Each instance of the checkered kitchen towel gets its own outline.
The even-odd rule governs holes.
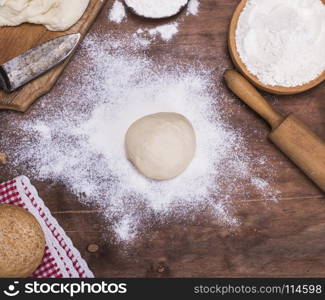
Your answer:
[[[36,278],[90,278],[94,277],[93,273],[89,269],[86,262],[82,259],[78,250],[73,246],[72,242],[62,229],[38,195],[37,191],[31,184],[28,178],[24,176],[20,176],[10,181],[0,184],[0,203],[3,203],[17,205],[26,209],[36,217],[44,232],[46,240],[46,245],[44,257],[41,264],[31,277]]]

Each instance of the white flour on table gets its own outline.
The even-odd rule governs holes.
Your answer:
[[[118,0],[116,0],[113,4],[113,5],[109,13],[109,20],[116,23],[121,23],[126,16],[126,13],[124,5]]]
[[[33,180],[49,180],[54,183],[65,185],[83,203],[99,210],[118,241],[130,242],[147,231],[152,219],[164,223],[172,217],[185,222],[195,222],[196,217],[204,212],[223,226],[239,226],[241,221],[236,218],[233,203],[234,196],[241,195],[241,200],[247,198],[246,190],[249,186],[256,190],[256,195],[270,200],[276,194],[268,178],[259,178],[258,173],[265,174],[269,172],[263,165],[267,158],[262,156],[256,157],[248,152],[240,129],[231,127],[223,113],[224,97],[213,92],[216,78],[207,68],[192,66],[178,66],[170,62],[169,67],[157,64],[143,54],[136,54],[136,50],[141,53],[143,48],[132,36],[119,36],[118,40],[111,36],[88,36],[81,46],[79,59],[73,60],[70,66],[79,70],[74,77],[63,77],[57,87],[58,91],[54,97],[50,94],[42,98],[39,109],[30,111],[27,118],[10,117],[8,130],[2,133],[2,150],[8,153],[11,163],[8,167],[12,175],[14,169],[23,168],[23,172]],[[173,180],[160,182],[149,180],[139,174],[126,158],[124,147],[124,135],[129,125],[137,119],[145,115],[162,111],[181,113],[189,119],[195,128],[197,136],[197,154],[190,166],[182,175]]]
[[[199,7],[200,3],[199,0],[190,0],[188,4],[187,15],[197,15],[198,11],[199,11]]]
[[[163,40],[167,41],[171,40],[174,35],[178,32],[178,23],[175,22],[167,24],[158,26],[147,31],[149,32],[150,36],[155,36],[158,34],[160,35]]]

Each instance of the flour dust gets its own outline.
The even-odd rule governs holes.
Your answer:
[[[42,110],[31,110],[27,119],[11,118],[8,131],[2,133],[2,150],[8,153],[11,163],[9,167],[13,170],[17,167],[24,167],[24,174],[33,179],[63,184],[86,205],[99,210],[115,234],[115,240],[130,242],[148,230],[149,220],[154,219],[162,223],[167,222],[171,216],[179,220],[194,221],[201,212],[206,211],[223,226],[239,226],[241,221],[236,218],[233,201],[234,196],[240,194],[245,198],[247,188],[252,187],[261,198],[270,199],[276,195],[268,178],[259,178],[258,173],[267,173],[264,164],[266,157],[256,158],[248,152],[240,129],[234,129],[228,123],[227,118],[223,113],[224,98],[214,90],[215,77],[208,68],[193,66],[178,66],[174,64],[167,67],[158,64],[147,57],[142,50],[146,47],[131,36],[118,37],[89,35],[82,44],[78,60],[74,60],[69,67],[80,70],[74,78],[63,77],[61,82],[64,86],[58,99],[50,94],[42,98],[40,104]],[[124,135],[129,125],[142,116],[159,112],[177,112],[187,117],[193,125],[197,136],[197,155],[185,173],[173,180],[159,182],[147,179],[140,175],[126,158],[124,147]],[[134,51],[125,45],[131,45],[141,51]]]

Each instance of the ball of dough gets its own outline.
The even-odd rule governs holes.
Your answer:
[[[149,178],[159,180],[166,180],[171,179],[181,174],[188,166],[194,157],[196,148],[196,139],[194,130],[190,122],[182,115],[175,113],[162,112],[156,114],[148,115],[138,120],[131,125],[127,132],[125,141],[128,158],[143,175]]]
[[[16,26],[26,22],[45,25],[50,31],[65,31],[74,25],[83,15],[89,4],[90,0],[12,0],[0,1],[0,26]]]
[[[40,264],[44,255],[45,245],[45,240],[43,232],[39,224],[33,215],[24,209],[13,205],[0,204],[0,277],[15,278],[24,278],[30,276]]]

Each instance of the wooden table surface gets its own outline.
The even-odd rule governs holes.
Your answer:
[[[225,96],[234,100],[227,103],[229,111],[235,112],[229,118],[230,122],[235,128],[245,126],[252,131],[246,135],[249,152],[262,154],[268,157],[268,169],[272,171],[274,189],[281,192],[278,202],[270,202],[266,205],[265,200],[247,186],[247,196],[237,195],[234,199],[236,214],[242,224],[235,228],[224,227],[206,220],[204,215],[194,224],[181,224],[176,220],[171,220],[168,225],[152,227],[146,236],[138,239],[127,249],[118,244],[114,245],[105,242],[103,235],[109,233],[109,228],[102,222],[98,212],[81,205],[76,196],[72,195],[63,185],[49,185],[50,182],[41,182],[31,178],[32,183],[37,187],[41,196],[88,263],[97,277],[223,277],[236,276],[245,277],[268,276],[325,276],[325,198],[323,193],[316,187],[286,158],[266,139],[269,129],[265,123],[233,96],[229,91]],[[148,50],[148,56],[158,58],[168,54],[181,63],[199,62],[210,66],[214,64],[226,68],[232,66],[227,51],[227,30],[232,13],[240,0],[201,0],[200,8],[198,16],[187,16],[183,13],[177,18],[183,18],[179,33],[169,43],[158,41]],[[320,137],[325,138],[325,83],[308,92],[295,96],[268,97],[277,110],[285,114],[292,112],[310,126]],[[152,26],[151,22],[145,21],[130,15],[125,23],[117,24],[108,21],[108,11],[114,1],[108,1],[93,27],[92,32],[112,31],[117,32],[133,32],[141,26]],[[0,167],[0,181],[11,179],[14,175],[6,168]],[[3,120],[19,113],[0,110],[0,119]],[[99,250],[94,253],[87,252],[87,246],[93,243],[99,245]],[[216,77],[216,88],[226,89],[219,73]],[[59,85],[64,88],[64,78],[72,74],[73,70],[68,67]],[[32,106],[31,110],[41,110],[41,99]],[[0,132],[7,127],[6,122],[0,122]],[[58,88],[53,88],[52,94],[60,92]],[[78,60],[78,51],[73,59]]]

